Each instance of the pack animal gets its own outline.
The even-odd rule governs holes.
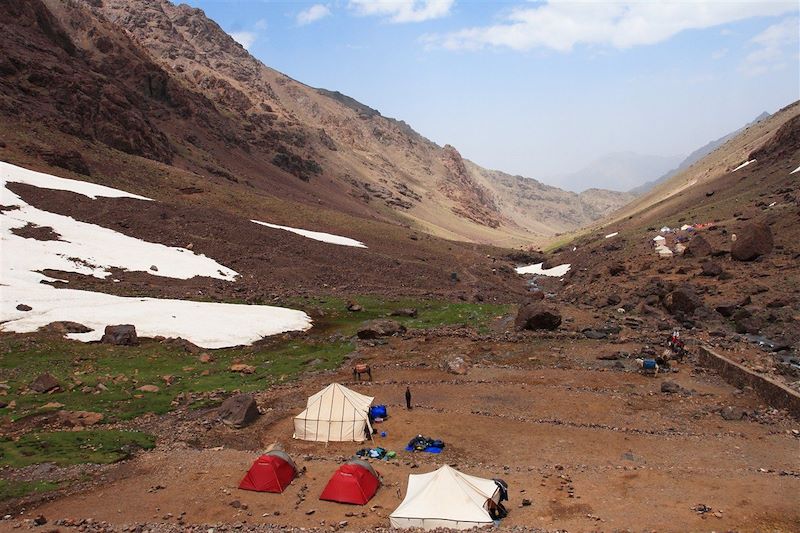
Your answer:
[[[362,373],[368,376],[368,380],[372,382],[371,368],[369,365],[361,363],[353,365],[353,379],[359,381],[361,380]]]

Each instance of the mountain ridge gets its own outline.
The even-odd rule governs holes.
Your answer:
[[[709,142],[691,153],[675,168],[656,179],[645,183],[629,191],[630,192],[639,195],[647,192],[660,183],[662,183],[711,153],[741,132],[755,124],[770,117],[769,112],[762,112],[753,120],[734,131],[715,140]]]
[[[241,176],[266,163],[312,186],[295,185],[305,192],[324,181],[325,196],[342,210],[414,226],[436,235],[462,240],[489,243],[525,243],[584,225],[597,213],[573,205],[578,199],[569,194],[551,196],[547,205],[529,201],[524,207],[528,214],[509,216],[507,202],[498,202],[503,186],[481,177],[472,166],[461,167],[446,147],[431,142],[401,120],[384,117],[379,111],[337,91],[310,87],[268,67],[253,57],[199,9],[162,1],[154,2],[111,0],[98,2],[81,0],[76,3],[122,28],[183,86],[204,96],[224,115],[234,118],[243,128],[230,140],[248,154],[235,160],[211,148],[207,163],[219,175]],[[573,219],[541,220],[541,212],[564,211],[575,214]],[[630,197],[608,193],[613,208],[623,205]],[[469,194],[455,194],[454,183],[459,183]],[[246,170],[243,163],[247,160],[258,159]],[[281,193],[291,198],[294,192],[281,189]],[[196,167],[193,161],[178,163]]]

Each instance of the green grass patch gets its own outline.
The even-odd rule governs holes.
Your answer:
[[[140,346],[126,347],[79,343],[48,336],[0,337],[0,382],[5,382],[10,388],[4,402],[16,401],[16,409],[7,413],[15,419],[42,412],[41,407],[50,402],[63,403],[62,409],[100,412],[106,416],[105,422],[130,419],[149,412],[161,414],[170,410],[172,401],[181,393],[226,390],[256,391],[267,388],[272,384],[294,378],[304,370],[322,370],[336,368],[354,347],[350,341],[330,342],[323,339],[310,338],[284,341],[272,345],[216,350],[212,352],[213,362],[201,363],[196,355],[189,354],[182,347],[145,340]],[[50,372],[62,385],[63,391],[52,394],[19,394],[42,372]],[[242,363],[255,367],[254,374],[242,374],[229,371],[233,363]],[[154,393],[136,390],[143,385],[157,385],[160,390]],[[172,376],[172,383],[167,385],[164,376]],[[100,383],[105,390],[97,392]]]
[[[349,336],[355,334],[360,324],[367,320],[379,318],[389,318],[402,322],[407,328],[420,329],[451,325],[463,325],[470,326],[481,332],[486,332],[494,319],[509,312],[510,305],[453,302],[434,300],[404,299],[386,300],[365,296],[350,299],[363,307],[361,312],[351,312],[346,310],[346,300],[332,297],[299,300],[291,303],[309,310],[315,309],[324,311],[325,317],[314,320],[322,330],[327,330]],[[392,317],[391,312],[401,308],[415,308],[418,312],[417,317]]]
[[[350,339],[364,320],[387,317],[394,309],[414,307],[419,311],[417,317],[391,317],[411,328],[427,328],[446,325],[467,325],[485,333],[495,318],[509,312],[510,307],[505,305],[406,299],[387,300],[371,297],[354,298],[365,310],[357,313],[346,311],[346,300],[331,297],[282,302],[287,306],[303,309],[315,316],[321,311],[324,316],[315,320],[315,328],[300,339],[274,339],[252,346],[209,351],[215,361],[204,363],[178,345],[145,340],[138,346],[128,347],[70,341],[51,335],[0,335],[0,382],[9,386],[1,400],[16,403],[15,409],[6,409],[4,413],[16,419],[43,412],[42,406],[53,401],[63,405],[61,409],[99,412],[105,416],[104,422],[127,420],[149,413],[162,414],[169,411],[175,398],[182,393],[199,393],[217,390],[250,392],[267,389],[273,384],[295,379],[304,372],[335,369],[355,347]],[[30,383],[42,372],[50,372],[61,384],[64,391],[52,394],[23,394]],[[255,367],[253,374],[242,374],[229,371],[233,363],[242,363]],[[160,390],[154,393],[137,390],[144,385],[156,385]],[[200,400],[193,408],[214,407]],[[171,384],[166,382],[164,376],[172,376]]]
[[[27,496],[32,494],[48,492],[59,488],[60,484],[55,482],[43,481],[17,481],[0,479],[0,502]]]
[[[70,465],[84,463],[108,464],[124,459],[137,449],[152,449],[154,445],[154,437],[144,433],[130,431],[89,430],[70,432],[36,432],[25,434],[17,440],[7,439],[0,440],[0,465],[9,466],[17,468],[39,463],[50,462],[60,465]]]

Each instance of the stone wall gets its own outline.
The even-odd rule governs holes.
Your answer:
[[[739,388],[749,387],[770,406],[781,409],[786,409],[794,417],[800,419],[800,394],[768,377],[760,375],[729,359],[714,352],[708,346],[701,346],[699,350],[699,364],[717,371],[724,380],[730,384]]]

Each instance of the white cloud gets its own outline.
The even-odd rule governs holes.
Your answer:
[[[506,47],[517,50],[528,50],[541,47],[567,52],[577,45],[590,45],[609,46],[619,49],[662,42],[685,30],[708,28],[757,16],[774,16],[798,10],[797,2],[749,2],[721,0],[696,1],[676,0],[653,2],[638,1],[604,2],[572,2],[548,0],[533,6],[513,8],[499,24],[468,28],[447,34],[428,36],[424,39],[431,45],[452,49],[479,49],[487,47]]]
[[[310,24],[331,15],[331,11],[326,5],[320,4],[315,4],[297,14],[296,21],[298,25],[305,25]]]
[[[241,31],[237,32],[231,32],[230,35],[233,39],[244,47],[244,48],[249,50],[250,46],[254,43],[258,36],[255,32],[247,31]]]
[[[261,19],[260,19],[254,24],[254,28],[257,30],[263,31],[263,30],[267,29],[268,25],[267,20],[263,18]]]
[[[788,57],[789,61],[797,61],[797,52],[800,45],[800,19],[796,17],[788,17],[770,26],[749,41],[754,48],[744,59],[739,68],[740,72],[748,76],[757,76],[771,71],[780,70],[786,67],[787,57],[793,53],[794,57]]]
[[[350,0],[349,6],[360,15],[367,16],[377,16],[386,17],[390,21],[395,23],[420,22],[444,17],[448,15],[456,0]]]
[[[727,55],[729,51],[728,48],[723,48],[712,52],[711,57],[713,60],[717,60],[721,59]]]

